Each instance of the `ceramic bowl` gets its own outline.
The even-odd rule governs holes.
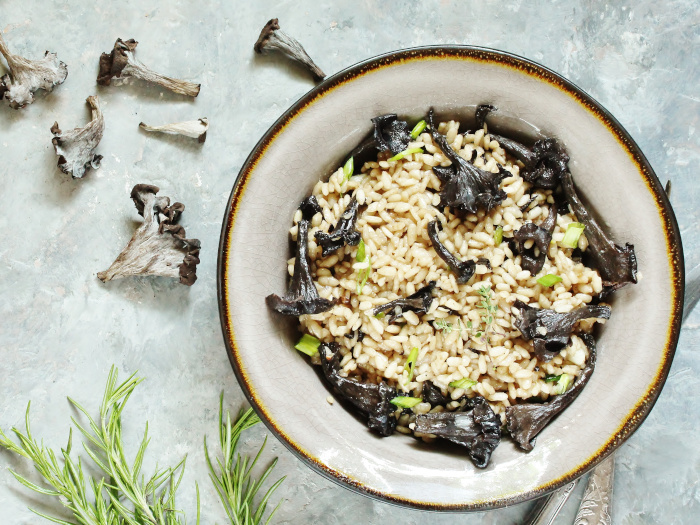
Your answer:
[[[656,176],[629,134],[600,104],[570,82],[545,67],[507,53],[474,47],[442,46],[398,51],[362,62],[328,78],[291,107],[262,138],[244,164],[234,186],[223,225],[219,259],[219,303],[224,336],[233,369],[248,399],[271,431],[314,470],[354,491],[402,505],[437,510],[485,509],[514,504],[542,495],[583,474],[612,452],[638,428],[651,409],[666,379],[679,335],[684,280],[681,241],[672,209]],[[539,435],[534,451],[525,454],[504,438],[485,471],[474,468],[466,455],[424,444],[401,434],[381,439],[339,404],[327,404],[328,390],[313,367],[293,347],[298,337],[294,321],[268,311],[264,298],[271,293],[284,293],[287,282],[286,261],[290,255],[288,232],[295,209],[320,178],[328,177],[371,128],[370,118],[390,112],[418,121],[432,105],[440,116],[470,119],[476,104],[494,103],[499,109],[490,122],[500,132],[556,137],[571,155],[570,169],[578,188],[618,243],[633,242],[639,261],[640,283],[622,288],[614,298],[613,316],[600,332],[598,364],[591,380],[577,400]]]

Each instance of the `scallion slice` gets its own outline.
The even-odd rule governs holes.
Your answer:
[[[568,374],[562,374],[559,380],[558,380],[552,393],[559,395],[565,393],[568,389],[570,385],[571,381],[571,376]]]
[[[316,354],[321,343],[320,340],[308,334],[304,334],[294,348],[301,352],[310,356],[312,356]]]
[[[551,382],[556,382],[560,380],[562,376],[562,374],[556,375],[550,374],[546,376],[545,375],[544,381],[548,383]]]
[[[501,243],[503,239],[503,229],[501,226],[497,226],[495,230],[493,235],[495,246],[498,247]]]
[[[407,149],[388,159],[389,162],[396,161],[402,159],[406,156],[412,154],[419,153],[423,153],[423,149],[419,147],[414,147],[416,148],[411,148]]]
[[[545,287],[551,287],[556,284],[562,281],[562,277],[552,274],[547,274],[537,279],[537,282],[541,285]]]
[[[344,182],[346,182],[353,176],[354,172],[354,158],[350,157],[346,162],[344,166],[343,165]]]
[[[427,124],[425,120],[420,120],[414,127],[410,134],[411,138],[415,139],[424,131],[427,126]]]
[[[365,260],[366,254],[366,250],[364,241],[361,239],[358,245],[358,248],[356,254],[356,261],[358,262],[362,262]]]
[[[567,227],[564,238],[561,242],[562,246],[570,248],[576,248],[578,244],[578,241],[585,228],[585,225],[580,223],[570,223]]]
[[[414,373],[415,363],[417,359],[419,351],[419,347],[414,347],[409,354],[407,361],[404,366],[404,370],[409,372],[408,378],[408,382],[412,381]]]
[[[478,382],[474,380],[467,378],[463,378],[449,383],[449,387],[466,389],[471,388],[477,384]]]
[[[362,290],[368,279],[371,273],[371,260],[369,256],[366,252],[366,247],[364,241],[361,239],[358,245],[358,249],[355,257],[357,262],[367,262],[368,266],[364,269],[358,271],[357,280],[357,287],[356,291],[358,295],[361,294]]]
[[[389,401],[394,405],[401,408],[411,408],[422,402],[422,399],[413,397],[405,396],[399,396]]]

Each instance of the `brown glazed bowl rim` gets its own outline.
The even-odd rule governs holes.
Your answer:
[[[327,78],[304,95],[280,116],[258,142],[244,163],[235,181],[223,220],[219,249],[217,271],[217,294],[224,341],[233,370],[246,397],[270,431],[292,452],[318,473],[344,487],[385,502],[418,509],[445,511],[475,511],[504,507],[534,499],[559,488],[589,471],[629,438],[649,414],[659,395],[667,377],[678,341],[681,325],[684,290],[684,264],[680,233],[672,207],[662,186],[642,151],[622,125],[599,103],[575,84],[548,68],[530,60],[507,52],[482,47],[459,45],[439,45],[418,47],[389,52],[357,63]],[[603,447],[576,468],[559,478],[534,489],[489,500],[461,505],[425,503],[371,489],[322,463],[293,442],[268,416],[256,398],[254,390],[247,380],[237,356],[235,339],[229,320],[229,309],[226,298],[228,240],[235,221],[238,200],[242,197],[249,175],[274,139],[297,114],[338,86],[360,77],[369,72],[406,62],[440,58],[469,60],[498,64],[518,70],[557,87],[577,100],[614,134],[636,164],[659,209],[667,242],[667,255],[674,272],[672,296],[673,311],[662,363],[650,387]]]

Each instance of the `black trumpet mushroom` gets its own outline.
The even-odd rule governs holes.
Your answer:
[[[384,151],[389,150],[394,155],[406,150],[411,139],[407,121],[399,120],[397,114],[388,114],[376,117],[372,119],[374,126],[374,133],[373,135],[376,148],[380,151]]]
[[[548,216],[539,226],[531,222],[525,224],[518,230],[514,234],[514,239],[518,244],[519,252],[521,256],[521,266],[524,270],[528,270],[532,275],[536,275],[543,268],[556,223],[557,211],[557,207],[554,203],[550,208]],[[530,249],[526,249],[524,245],[527,240],[533,240],[534,244]],[[535,254],[535,247],[540,253]]]
[[[388,323],[392,323],[403,315],[405,311],[412,311],[418,314],[422,314],[427,312],[432,302],[432,292],[436,283],[432,280],[429,284],[421,288],[414,293],[405,298],[400,298],[377,307],[372,310],[372,315],[376,316],[383,313],[389,313]]]
[[[514,305],[520,312],[514,323],[515,327],[520,331],[526,340],[531,340],[538,359],[548,362],[568,345],[576,323],[582,320],[594,318],[603,319],[610,319],[611,310],[608,306],[600,305],[590,305],[582,306],[567,313],[559,313],[552,310],[534,308],[516,299]]]
[[[326,257],[346,245],[357,246],[361,239],[361,235],[355,228],[358,215],[358,201],[353,197],[338,221],[335,227],[331,227],[329,233],[317,231],[315,235],[316,242],[322,247],[322,256]]]
[[[361,415],[367,418],[367,426],[382,436],[389,436],[395,431],[397,421],[393,414],[397,409],[391,402],[397,395],[396,390],[383,382],[378,384],[372,383],[363,383],[340,376],[340,368],[339,345],[335,343],[322,343],[319,347],[319,352],[322,370],[325,378],[337,396],[347,401],[357,409]]]
[[[486,468],[492,453],[500,442],[501,434],[501,424],[500,419],[493,411],[486,400],[482,396],[477,396],[468,400],[463,412],[448,412],[421,414],[416,416],[414,431],[419,433],[432,434],[467,448],[472,462],[479,468]]]
[[[312,279],[308,254],[308,231],[310,218],[308,216],[314,209],[313,203],[318,204],[315,200],[305,199],[300,207],[305,216],[299,221],[296,248],[296,255],[294,269],[291,284],[283,299],[276,294],[269,295],[266,299],[268,306],[279,313],[286,315],[299,316],[305,314],[315,314],[327,311],[333,307],[333,302],[320,297]]]
[[[425,402],[429,403],[434,407],[439,405],[444,406],[451,400],[448,397],[444,395],[440,389],[429,380],[423,383],[422,392],[422,398]]]
[[[504,169],[499,168],[499,173],[494,174],[480,169],[463,158],[449,146],[444,135],[438,132],[434,120],[433,109],[431,108],[426,119],[428,123],[430,133],[436,145],[451,162],[451,166],[447,167],[435,166],[433,171],[443,184],[440,193],[440,205],[448,206],[455,215],[463,217],[468,213],[475,213],[479,207],[487,212],[504,200],[507,195],[500,188],[500,182],[511,174]]]
[[[316,214],[323,212],[315,196],[313,195],[308,195],[300,204],[299,208],[302,212],[302,217],[310,222]]]
[[[603,290],[601,298],[630,283],[637,283],[637,261],[633,244],[626,243],[624,247],[617,245],[602,229],[583,204],[576,191],[571,174],[566,171],[562,176],[562,187],[572,211],[581,223],[585,225],[585,233],[589,248],[587,252],[594,266],[599,272],[603,280]]]
[[[470,280],[474,273],[477,264],[483,264],[490,268],[490,262],[484,258],[480,258],[476,261],[471,260],[465,261],[461,261],[446,248],[439,240],[439,231],[442,230],[442,224],[437,220],[433,220],[428,225],[428,233],[434,249],[438,255],[457,275],[457,282],[460,284],[465,284]]]
[[[523,450],[530,451],[534,448],[536,436],[548,425],[550,421],[567,408],[576,399],[588,382],[594,370],[596,358],[595,344],[593,338],[586,334],[582,336],[590,352],[588,361],[581,373],[569,390],[555,397],[547,403],[527,403],[514,405],[506,409],[506,427],[511,436]]]

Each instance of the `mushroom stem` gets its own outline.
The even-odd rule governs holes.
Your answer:
[[[188,81],[172,78],[153,71],[130,56],[127,64],[124,68],[122,74],[128,76],[132,76],[148,82],[154,83],[176,93],[188,96],[195,97],[199,94],[201,85],[193,83]]]
[[[177,134],[197,139],[201,143],[205,142],[208,128],[208,118],[202,118],[197,120],[163,125],[164,126],[150,126],[142,122],[138,126],[145,131],[152,132],[159,132],[169,134]]]
[[[254,50],[261,55],[271,51],[277,50],[293,60],[297,61],[306,67],[313,75],[315,79],[319,81],[324,79],[326,75],[313,61],[302,46],[297,40],[283,32],[280,28],[278,20],[279,19],[275,18],[268,21],[262,30],[259,37],[254,46]]]

